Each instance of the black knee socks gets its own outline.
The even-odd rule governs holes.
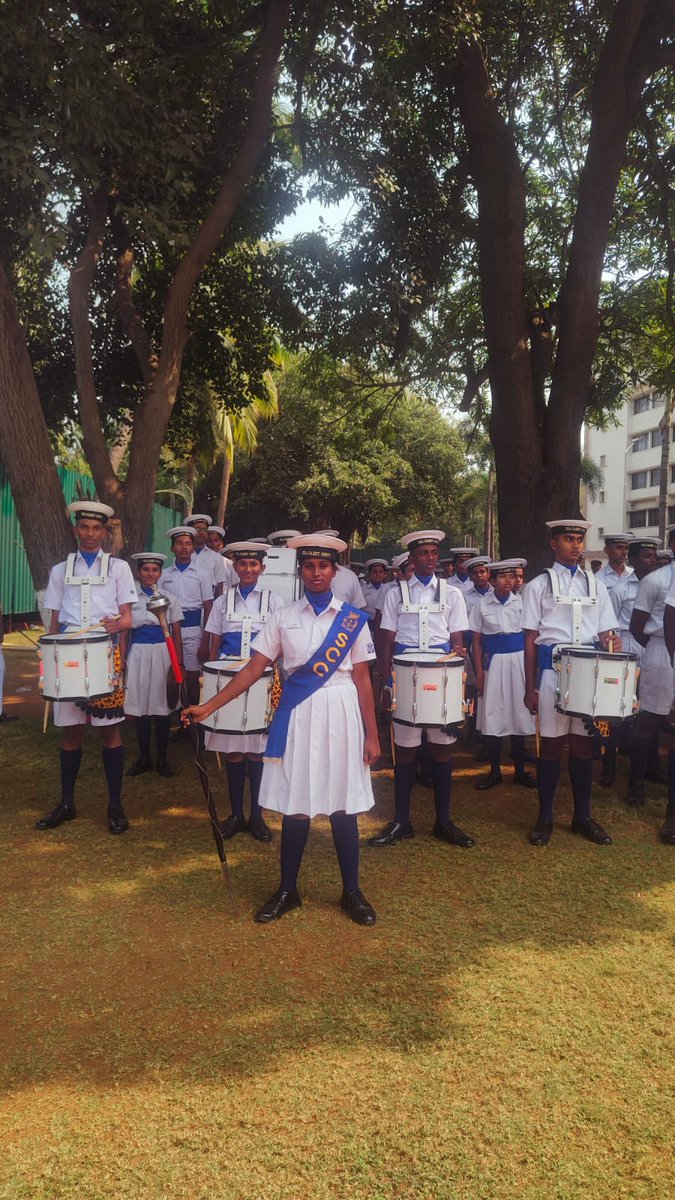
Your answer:
[[[246,771],[246,761],[231,761],[227,759],[226,768],[231,809],[232,815],[239,818],[243,818],[244,812],[244,790]]]
[[[450,801],[452,778],[452,765],[450,761],[443,762],[432,759],[430,764],[434,794],[436,822],[440,824],[446,824],[450,818]]]
[[[151,717],[146,716],[136,718],[136,733],[139,753],[139,757],[145,760],[150,760]]]
[[[631,785],[639,786],[643,784],[649,760],[651,745],[650,741],[634,737],[631,739],[630,748],[630,770],[629,781]]]
[[[166,764],[167,760],[170,729],[170,716],[155,716],[155,734],[158,766]]]
[[[667,799],[666,820],[671,821],[675,816],[675,751],[669,751],[667,755],[667,777],[668,781],[667,794]]]
[[[410,801],[412,789],[417,776],[417,765],[415,761],[409,763],[402,763],[396,762],[394,770],[394,801],[395,807],[394,820],[399,823],[407,825],[410,821]]]
[[[282,821],[281,842],[281,877],[280,886],[281,890],[292,892],[297,891],[297,879],[309,831],[310,822],[309,817],[301,818],[285,816]]]
[[[487,744],[491,775],[498,778],[501,774],[501,738],[493,736],[486,736],[485,740]],[[515,747],[513,751],[513,756],[516,763],[516,771],[518,771],[518,760],[516,757]],[[521,753],[520,768],[522,771],[522,758],[524,754],[524,747]],[[512,737],[512,745],[514,740]]]
[[[74,792],[77,775],[80,767],[82,755],[81,749],[69,750],[62,749],[60,755],[61,781],[61,802],[69,808],[74,807]]]
[[[539,820],[553,824],[553,810],[555,791],[558,783],[560,771],[560,761],[539,758],[537,764],[537,785],[539,801]]]
[[[339,812],[331,815],[330,820],[333,838],[345,892],[350,892],[358,889],[359,853],[358,819],[356,814],[348,814],[344,812]]]
[[[589,758],[578,758],[570,755],[568,763],[568,769],[572,787],[574,802],[574,819],[581,821],[587,821],[590,817],[593,770],[593,760]]]
[[[122,808],[122,786],[124,767],[124,746],[111,748],[103,747],[102,753],[104,769],[108,786],[108,813],[119,812]]]
[[[259,794],[264,763],[261,761],[249,759],[246,760],[249,779],[250,797],[250,812],[251,818],[259,813]]]

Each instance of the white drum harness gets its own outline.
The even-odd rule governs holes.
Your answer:
[[[260,610],[258,614],[235,612],[236,587],[231,587],[227,589],[226,602],[226,619],[233,624],[241,625],[241,659],[249,658],[251,653],[252,629],[253,620],[262,625],[268,620],[270,615],[269,606],[270,589],[261,589]]]
[[[76,553],[71,553],[66,558],[65,584],[80,587],[80,616],[81,628],[86,628],[90,625],[91,602],[91,587],[103,585],[108,582],[110,553],[103,553],[100,563],[100,574],[95,576],[88,575],[82,576],[76,576],[74,572],[76,557]]]
[[[447,611],[447,579],[439,579],[436,588],[434,599],[430,604],[414,604],[411,599],[408,581],[398,581],[401,594],[401,604],[400,611],[404,613],[418,613],[418,646],[421,651],[429,651],[430,641],[428,617],[430,613],[441,613]]]
[[[572,605],[572,645],[582,645],[582,629],[583,607],[596,606],[598,602],[596,581],[594,574],[578,569],[586,580],[589,595],[586,597],[561,594],[559,577],[553,568],[546,568],[546,574],[548,575],[555,603]]]

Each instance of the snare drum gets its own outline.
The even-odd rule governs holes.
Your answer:
[[[109,695],[119,687],[119,677],[114,664],[114,639],[104,632],[44,635],[39,638],[39,655],[41,660],[40,687],[44,699],[53,700],[83,701]]]
[[[274,674],[274,667],[270,664],[265,669],[264,673],[248,690],[226,705],[218,709],[200,723],[205,729],[215,733],[248,735],[266,733],[270,722],[270,695]],[[250,660],[236,658],[226,659],[204,663],[200,703],[204,703],[223,689]]]
[[[637,655],[625,652],[611,653],[591,647],[573,646],[557,646],[553,653],[553,665],[557,675],[555,708],[565,716],[607,720],[623,719],[631,716],[638,708],[636,693],[639,671]]]
[[[465,716],[464,695],[464,659],[459,656],[443,656],[438,651],[413,651],[393,657],[393,683],[392,720],[404,725],[442,728],[462,722]]]

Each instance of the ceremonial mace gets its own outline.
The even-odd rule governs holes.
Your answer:
[[[229,891],[233,906],[236,907],[232,883],[227,862],[224,840],[221,832],[216,808],[207,772],[202,759],[199,735],[196,724],[191,721],[189,725],[193,742],[194,758],[205,800],[212,831],[224,878]],[[156,616],[161,626],[176,682],[178,686],[180,700],[183,707],[189,707],[189,700],[185,683],[185,678],[170,630],[166,613],[172,601],[155,587],[153,594],[147,603],[147,610]]]

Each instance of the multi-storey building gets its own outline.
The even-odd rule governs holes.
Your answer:
[[[665,421],[668,438],[671,419],[667,406],[667,398],[656,390],[645,386],[636,388],[629,396],[619,417],[619,425],[603,431],[585,429],[583,450],[604,473],[604,482],[596,499],[591,500],[588,494],[582,497],[582,505],[586,519],[594,524],[587,540],[586,561],[596,558],[605,558],[603,551],[603,535],[626,531],[657,536],[659,531],[659,492],[662,449],[662,430]],[[669,437],[668,466],[667,525],[675,524],[675,456],[671,437]]]

